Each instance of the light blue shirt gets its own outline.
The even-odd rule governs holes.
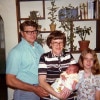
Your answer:
[[[22,81],[30,84],[38,84],[38,68],[39,60],[42,53],[43,55],[44,51],[41,45],[36,42],[35,41],[34,46],[30,45],[26,40],[22,38],[22,41],[9,52],[7,59],[6,68],[6,72],[7,74],[11,74],[16,75],[17,78]]]

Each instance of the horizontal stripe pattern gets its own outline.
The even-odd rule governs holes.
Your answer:
[[[53,56],[54,55],[50,52],[46,53],[45,53],[41,56],[39,66],[39,71],[38,69],[39,75],[46,75],[47,76],[46,81],[51,84],[55,81],[55,79],[60,77],[60,73],[62,73],[62,71],[65,71],[67,67],[71,64],[76,64],[76,62],[73,57],[69,52],[67,52],[61,53],[63,54],[59,57]]]

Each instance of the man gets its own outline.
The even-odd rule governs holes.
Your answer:
[[[14,100],[40,100],[40,97],[49,95],[46,93],[45,90],[39,86],[38,85],[38,69],[39,59],[41,55],[44,51],[42,47],[36,42],[35,41],[37,37],[38,33],[38,29],[37,31],[38,26],[35,22],[31,21],[24,21],[20,26],[21,33],[22,37],[22,39],[18,45],[17,45],[9,52],[7,60],[6,75],[6,79],[7,85],[15,89],[14,94]]]

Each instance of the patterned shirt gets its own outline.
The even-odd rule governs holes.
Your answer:
[[[99,75],[95,75],[91,74],[89,77],[85,78],[84,77],[84,71],[80,71],[79,74],[79,78],[78,91],[78,100],[95,100],[95,97],[96,93],[95,95],[96,90],[100,90],[100,73]]]
[[[67,67],[71,64],[76,64],[76,62],[73,57],[69,52],[64,52],[61,54],[62,55],[58,57],[53,55],[51,52],[47,52],[49,53],[44,53],[40,58],[39,68],[38,72],[39,70],[39,75],[46,75],[47,77],[46,76],[46,81],[50,84],[51,84],[57,79],[55,78],[59,78],[60,77],[60,73],[63,71],[65,71]]]

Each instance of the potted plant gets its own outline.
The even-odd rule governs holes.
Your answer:
[[[38,34],[36,42],[37,41],[42,47],[43,45],[43,43],[44,45],[46,40],[42,37],[42,34]]]
[[[38,16],[37,15],[38,11],[30,11],[30,17],[29,15],[30,20],[31,20],[37,23],[38,25],[38,30],[40,33],[41,29],[41,26],[38,22]],[[44,42],[45,44],[45,39],[41,36],[43,35],[39,33],[36,40],[39,44],[43,46]]]
[[[56,7],[55,2],[55,0],[51,0],[51,7],[47,7],[49,8],[47,9],[51,11],[47,14],[52,16],[48,17],[48,20],[49,18],[51,22],[50,26],[50,30],[53,31],[56,29],[56,25],[55,20],[57,19],[57,15],[55,14],[57,10],[59,7]]]
[[[30,17],[29,15],[30,20],[31,20],[37,23],[38,25],[38,30],[41,31],[41,27],[42,27],[38,22],[38,17],[37,13],[39,13],[39,11],[33,11],[35,10],[31,11],[30,12]]]
[[[85,50],[89,48],[89,45],[90,41],[88,40],[86,40],[86,36],[89,35],[90,35],[91,31],[92,33],[91,27],[88,27],[84,26],[83,28],[79,26],[74,29],[75,30],[75,34],[78,34],[81,39],[81,41],[78,41],[79,43],[80,48],[78,49],[81,51]]]
[[[65,34],[66,32],[67,36],[67,40],[66,43],[67,47],[66,50],[67,50],[70,51],[68,50],[72,51],[76,51],[77,47],[77,46],[74,45],[74,38],[76,38],[76,37],[73,31],[73,29],[74,25],[73,20],[80,18],[79,17],[78,13],[77,15],[78,9],[77,7],[73,7],[70,3],[68,6],[64,7],[62,7],[58,12],[58,16],[60,17],[58,17],[61,24],[59,27],[59,28],[63,28]],[[74,10],[74,14],[72,13]]]

